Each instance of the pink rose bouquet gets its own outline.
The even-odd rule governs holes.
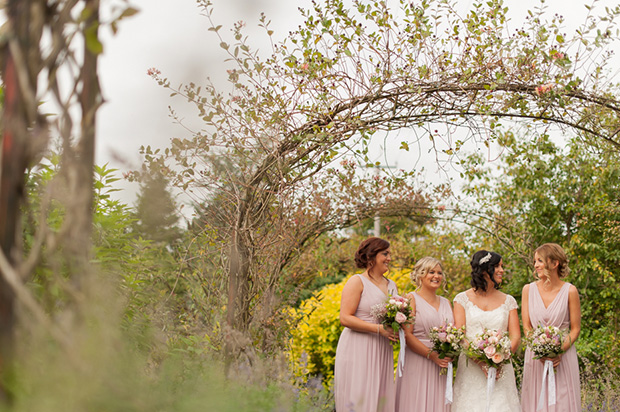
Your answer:
[[[467,357],[481,361],[487,366],[487,402],[486,411],[490,411],[490,404],[496,378],[501,371],[501,366],[511,361],[511,342],[508,333],[495,330],[487,330],[485,329],[483,333],[476,336],[467,349]]]
[[[439,359],[443,359],[446,357],[455,358],[462,352],[462,345],[465,335],[465,327],[457,328],[451,323],[447,323],[438,327],[434,327],[429,330],[429,337],[433,345],[431,349],[439,354]],[[443,367],[440,374],[444,374],[448,371]]]
[[[566,334],[566,332],[554,326],[539,326],[532,330],[524,340],[526,344],[532,352],[535,359],[552,358],[557,356],[562,353],[562,344]]]
[[[485,363],[488,367],[498,369],[505,363],[510,362],[511,356],[511,343],[508,334],[504,332],[493,330],[485,330],[483,333],[478,335],[469,345],[467,352],[468,357],[479,360]]]
[[[391,327],[396,335],[401,327],[406,324],[413,324],[415,318],[409,299],[401,296],[390,296],[387,301],[380,304],[377,304],[371,307],[371,314],[377,322],[381,324],[386,328]]]
[[[371,306],[371,314],[375,319],[379,323],[385,328],[391,327],[395,333],[399,338],[400,347],[397,365],[398,367],[398,375],[402,377],[402,372],[404,367],[405,357],[405,350],[406,344],[404,331],[401,327],[406,324],[413,324],[415,316],[409,299],[401,296],[390,296],[385,302]]]

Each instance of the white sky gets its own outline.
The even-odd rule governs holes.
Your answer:
[[[100,75],[105,104],[100,110],[98,119],[97,164],[108,164],[121,172],[140,167],[139,149],[141,145],[163,148],[168,146],[171,138],[187,136],[188,132],[173,123],[168,114],[168,105],[183,113],[183,105],[180,99],[170,99],[168,91],[157,85],[146,73],[148,68],[155,67],[175,85],[192,81],[200,85],[207,77],[216,78],[224,73],[223,62],[225,57],[214,34],[209,32],[207,18],[201,15],[195,0],[130,0],[130,4],[141,10],[138,15],[122,21],[115,36],[102,32],[105,50],[100,62]],[[216,20],[226,29],[239,20],[245,21],[248,29],[256,27],[260,13],[265,12],[275,31],[274,38],[282,38],[301,21],[296,7],[309,5],[309,0],[213,0]],[[548,0],[546,4],[551,14],[558,13],[566,17],[568,27],[574,27],[583,20],[586,12],[583,0]],[[506,0],[515,28],[521,25],[527,10],[539,5],[537,0]],[[133,204],[136,187],[125,182],[119,198]],[[266,37],[258,35],[259,31],[251,40],[256,47],[267,49]],[[464,9],[468,9],[473,0],[462,0],[457,4]],[[613,0],[600,0],[601,5],[613,5]],[[191,120],[193,113],[189,112],[186,119]]]

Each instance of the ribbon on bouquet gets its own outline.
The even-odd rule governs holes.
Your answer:
[[[494,389],[497,373],[497,369],[493,367],[488,368],[487,377],[487,399],[486,412],[490,412],[491,401],[491,397]]]
[[[545,384],[548,376],[548,406],[556,405],[556,394],[555,375],[553,366],[553,362],[550,360],[545,360],[544,364],[543,377],[541,391],[538,402],[536,411],[540,410],[544,407],[545,389],[546,389]]]
[[[405,352],[406,344],[405,333],[404,331],[401,327],[399,330],[399,334],[400,348],[399,352],[397,368],[399,378],[400,377],[402,377],[402,372],[404,368],[405,360]]]
[[[448,365],[447,369],[445,399],[445,405],[452,404],[453,400],[453,365],[451,361]]]

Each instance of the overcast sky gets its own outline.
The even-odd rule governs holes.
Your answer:
[[[169,145],[170,138],[186,136],[187,132],[173,123],[168,114],[168,105],[182,110],[181,101],[169,98],[169,93],[154,82],[146,73],[149,68],[154,67],[158,69],[175,84],[192,81],[200,85],[207,77],[216,78],[224,72],[222,63],[225,58],[213,33],[208,31],[208,20],[202,15],[195,0],[130,0],[131,4],[140,10],[139,14],[121,22],[119,32],[114,36],[102,32],[105,50],[100,62],[100,75],[103,94],[106,102],[99,112],[98,125],[97,164],[109,163],[111,167],[126,171],[140,166],[139,146],[143,145],[163,148]],[[213,0],[215,19],[226,28],[240,20],[244,21],[249,29],[256,27],[260,13],[264,12],[272,22],[276,38],[281,38],[298,25],[301,20],[297,11],[298,6],[308,7],[309,0]],[[564,15],[569,26],[581,22],[587,12],[581,0],[547,0],[550,12]],[[506,0],[515,28],[522,22],[527,9],[539,5],[537,0]],[[135,185],[123,184],[124,192],[120,194],[121,199],[133,204]],[[266,41],[266,37],[258,35],[251,38],[254,46],[261,47],[261,41]],[[462,0],[457,4],[464,9],[469,8],[473,0]],[[613,0],[603,0],[602,4],[613,4]]]

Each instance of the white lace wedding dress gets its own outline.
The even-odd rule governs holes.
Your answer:
[[[478,365],[472,361],[467,362],[467,357],[463,353],[459,358],[457,372],[454,387],[454,397],[451,412],[487,412],[487,379],[484,373]],[[454,302],[459,304],[465,309],[466,317],[466,336],[468,340],[472,340],[485,329],[491,329],[507,331],[508,325],[509,311],[518,308],[516,300],[508,294],[504,303],[499,307],[490,311],[484,311],[471,302],[464,291],[455,297]],[[501,376],[495,383],[489,410],[491,412],[521,412],[514,372],[512,364],[503,365]]]

